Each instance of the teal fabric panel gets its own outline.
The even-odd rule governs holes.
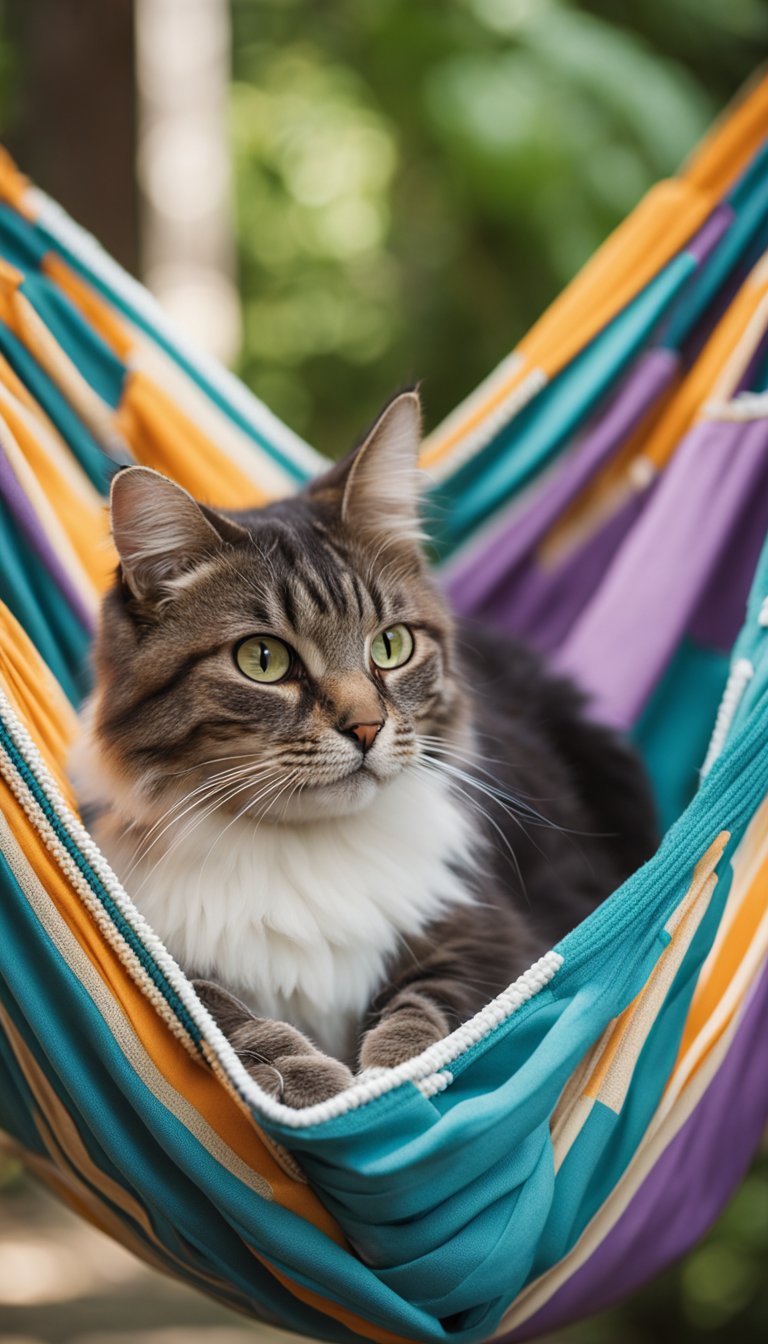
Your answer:
[[[44,276],[27,275],[21,287],[21,292],[28,298],[55,339],[95,391],[115,410],[120,405],[126,371],[121,361],[63,293]]]
[[[6,357],[19,378],[56,427],[73,455],[96,488],[103,494],[108,493],[109,483],[117,465],[110,460],[52,380],[27,349],[4,323],[0,322],[0,350]]]
[[[144,332],[192,379],[232,422],[279,464],[290,478],[300,485],[309,479],[309,473],[276,445],[245,416],[179,349],[150,323],[145,316],[84,265],[80,259],[42,226],[36,226],[37,234],[44,244],[46,251],[52,251],[63,257],[74,270],[84,278],[136,327]]]
[[[757,566],[748,601],[745,623],[733,649],[731,660],[732,666],[741,660],[747,660],[753,666],[753,675],[746,685],[737,705],[730,727],[730,740],[746,726],[768,687],[768,615],[763,615],[764,610],[768,610],[768,541],[767,537]]]
[[[696,259],[682,252],[546,388],[486,447],[433,491],[441,557],[545,466],[591,410],[636,353],[696,268]]]
[[[38,235],[35,225],[29,220],[15,211],[11,206],[4,202],[0,202],[0,255],[22,273],[37,272],[48,250],[48,246]]]
[[[664,333],[663,345],[678,349],[690,334],[732,274],[743,266],[744,259],[764,231],[768,218],[768,143],[753,160],[745,174],[727,200],[734,211],[734,219],[726,233],[677,306]]]
[[[689,803],[699,785],[699,771],[704,761],[718,707],[728,675],[728,658],[719,652],[694,645],[690,640],[684,639],[644,709],[631,735],[642,755],[652,783],[661,829],[666,830]]]
[[[34,1121],[37,1112],[35,1100],[28,1085],[19,1068],[5,1031],[0,1033],[0,1128],[30,1153],[40,1156],[45,1155],[45,1148]],[[5,899],[5,888],[0,874],[0,895]],[[0,1002],[2,998],[2,985],[0,981]]]
[[[171,1269],[175,1253],[188,1266],[191,1283],[198,1269],[221,1276],[223,1297],[268,1319],[277,1319],[297,1333],[313,1333],[322,1338],[351,1339],[351,1335],[290,1295],[246,1248],[250,1244],[269,1257],[292,1251],[311,1263],[313,1237],[325,1238],[301,1219],[249,1189],[211,1157],[186,1126],[152,1094],[118,1046],[95,1004],[39,925],[4,858],[0,857],[0,927],[4,952],[3,1001],[69,1114],[96,1165],[134,1195],[146,1209],[156,1234],[169,1251],[168,1264]],[[335,1257],[347,1263],[346,1253],[334,1244]],[[6,1103],[0,1098],[0,1115]]]
[[[562,1218],[559,1204],[556,1209],[548,1245],[549,1263],[554,1263],[568,1252],[601,1207],[633,1159],[661,1099],[677,1056],[688,1012],[700,969],[714,941],[731,885],[732,875],[730,860],[735,845],[732,840],[718,867],[718,882],[709,905],[640,1054],[625,1101],[618,1114],[599,1104],[594,1109],[582,1133],[577,1139],[561,1171],[570,1163],[571,1169],[563,1184],[575,1186],[571,1220]]]
[[[77,705],[87,687],[87,663],[90,635],[81,625],[48,578],[38,560],[29,549],[4,501],[0,499],[0,601],[4,602],[26,631],[71,701]]]
[[[86,858],[72,839],[42,790],[30,766],[26,763],[0,719],[0,744],[5,749],[44,813],[56,835],[77,865],[93,893],[97,896],[118,932],[128,945],[147,974],[154,982],[193,1041],[199,1044],[200,1034],[185,1008],[152,956],[121,912]]]
[[[448,1066],[455,1079],[443,1093],[429,1100],[410,1084],[337,1120],[299,1131],[261,1122],[298,1155],[341,1223],[384,1278],[424,1294],[423,1303],[457,1312],[477,1302],[477,1285],[506,1284],[510,1302],[534,1270],[530,1245],[544,1235],[560,1247],[572,1245],[581,1222],[572,1209],[582,1203],[569,1195],[574,1168],[563,1167],[553,1181],[547,1122],[566,1079],[603,1028],[636,996],[668,940],[663,927],[689,886],[695,862],[725,827],[737,843],[768,786],[768,756],[763,746],[768,720],[768,692],[750,721],[712,771],[686,813],[669,831],[658,854],[558,946],[565,962],[552,983],[480,1043]],[[695,972],[711,944],[728,883],[722,883],[715,904],[691,947],[643,1054],[631,1105],[613,1142],[612,1160],[594,1171],[604,1197],[617,1181],[667,1078],[663,1068],[674,1057]],[[493,1236],[475,1240],[466,1210],[480,1205],[474,1183],[483,1183]],[[491,1331],[504,1303],[493,1303],[482,1320],[482,1331]],[[421,1248],[410,1267],[402,1264],[402,1249]],[[520,1247],[521,1201],[525,1201],[526,1247]],[[582,1155],[578,1181],[585,1181]]]

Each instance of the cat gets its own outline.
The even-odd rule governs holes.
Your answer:
[[[589,720],[577,688],[548,672],[534,653],[500,634],[453,617],[426,562],[420,522],[420,403],[411,390],[391,401],[359,447],[294,497],[245,512],[214,510],[148,467],[129,467],[116,474],[111,490],[111,525],[120,565],[103,605],[95,646],[95,689],[83,715],[72,775],[96,839],[143,914],[187,973],[254,1078],[290,1106],[301,1107],[332,1096],[352,1082],[353,1071],[391,1067],[423,1051],[470,1017],[576,924],[652,854],[657,838],[649,785],[635,753],[612,731]]]

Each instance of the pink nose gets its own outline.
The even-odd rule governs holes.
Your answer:
[[[360,723],[346,725],[345,731],[355,737],[362,749],[364,754],[372,747],[378,734],[383,726],[383,721],[378,722]]]

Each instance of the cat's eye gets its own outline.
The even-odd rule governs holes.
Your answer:
[[[277,638],[266,635],[257,635],[244,640],[236,649],[235,656],[237,664],[244,675],[256,682],[274,684],[284,679],[291,669],[292,659],[291,652],[287,645]]]
[[[405,624],[398,624],[380,632],[373,640],[371,646],[371,659],[378,668],[385,670],[389,670],[403,666],[411,657],[414,646],[414,641],[411,632]]]

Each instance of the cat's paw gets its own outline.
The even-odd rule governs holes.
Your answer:
[[[438,1006],[419,994],[405,992],[392,1002],[385,1017],[364,1036],[359,1053],[359,1066],[361,1071],[391,1068],[422,1053],[427,1048],[445,1037],[450,1029],[447,1019]]]
[[[342,1063],[317,1051],[313,1056],[296,1057],[276,1060],[274,1066],[281,1074],[282,1082],[281,1100],[287,1105],[296,1109],[304,1108],[329,1099],[346,1090],[354,1081],[352,1072]]]
[[[255,1018],[236,1029],[231,1038],[231,1042],[250,1075],[270,1094],[292,1108],[303,1108],[331,1098],[349,1087],[353,1080],[351,1072],[344,1064],[320,1052],[302,1033],[282,1022]]]
[[[351,1072],[344,1064],[322,1053],[300,1031],[284,1022],[256,1017],[247,1006],[220,986],[208,981],[193,981],[196,991],[226,1036],[249,1074],[265,1092],[293,1108],[303,1108],[331,1098],[349,1087],[353,1080]]]

